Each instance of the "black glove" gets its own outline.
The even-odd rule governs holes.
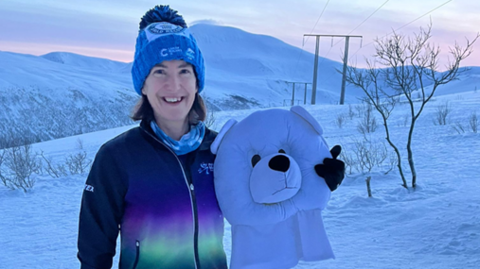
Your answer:
[[[333,158],[325,158],[322,164],[315,165],[315,171],[320,177],[324,178],[328,186],[332,192],[337,189],[338,185],[340,185],[344,178],[345,172],[345,165],[343,161],[336,159],[341,151],[341,145],[335,145],[330,151]]]

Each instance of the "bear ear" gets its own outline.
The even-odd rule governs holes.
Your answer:
[[[290,111],[297,115],[309,123],[312,127],[319,135],[323,135],[323,129],[316,119],[306,110],[303,107],[299,106],[294,106],[292,107],[291,107]]]
[[[217,136],[211,145],[210,149],[212,153],[216,155],[218,151],[220,145],[227,132],[237,123],[237,121],[233,119],[231,119],[227,121],[221,129]]]

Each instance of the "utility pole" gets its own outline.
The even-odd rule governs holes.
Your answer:
[[[305,83],[304,98],[304,105],[306,105],[307,93],[307,83]]]
[[[286,83],[291,83],[293,84],[292,97],[291,102],[291,106],[294,106],[295,92],[296,88],[295,85],[298,84],[305,84],[304,100],[304,104],[306,104],[307,90],[307,84],[311,84],[312,83],[304,82],[297,82],[287,81],[283,81]]]
[[[291,106],[294,106],[295,92],[295,83],[293,83],[293,88],[292,95]]]
[[[312,97],[311,104],[315,104],[316,93],[317,81],[317,71],[318,59],[319,41],[320,37],[342,37],[346,38],[345,46],[344,61],[343,71],[342,86],[340,100],[340,104],[343,105],[344,101],[345,90],[346,78],[346,71],[347,67],[348,55],[349,39],[350,37],[363,38],[362,36],[339,35],[324,35],[308,34],[304,34],[304,38],[306,36],[315,36],[316,38],[316,47],[315,52],[314,69],[313,80],[312,93]]]

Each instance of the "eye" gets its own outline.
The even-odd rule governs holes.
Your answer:
[[[281,149],[277,152],[281,153],[286,154],[285,150]]]
[[[152,72],[157,75],[160,74],[165,74],[165,70],[161,69],[157,69]]]
[[[187,69],[182,69],[180,72],[180,74],[190,74],[191,72],[191,70]]]
[[[253,156],[251,160],[252,164],[252,168],[253,167],[261,160],[261,157],[257,154]]]

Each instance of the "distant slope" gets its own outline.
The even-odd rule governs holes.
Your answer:
[[[132,123],[127,116],[138,97],[133,88],[130,72],[132,64],[62,52],[54,52],[40,56],[27,55],[0,51],[0,122],[0,146],[19,134],[34,141],[39,141],[109,128]],[[209,108],[215,110],[224,110],[287,106],[291,103],[293,86],[292,82],[312,82],[314,55],[269,36],[252,34],[235,28],[208,24],[196,24],[190,28],[202,49],[206,63],[206,88],[204,92]],[[336,71],[342,69],[343,64],[320,57],[319,61],[316,104],[334,104],[338,102],[341,88],[341,74]],[[480,67],[474,67],[464,73],[455,81],[438,89],[438,94],[448,94],[455,92],[469,91],[480,87]],[[345,103],[358,103],[358,97],[363,95],[362,91],[347,85]],[[295,104],[304,104],[305,84],[295,84]],[[311,102],[311,85],[307,85],[306,104]]]
[[[198,24],[191,27],[192,32],[195,36],[201,47],[206,59],[207,69],[207,86],[215,89],[206,93],[214,99],[223,99],[233,95],[255,100],[260,103],[268,102],[265,106],[282,106],[284,99],[291,99],[293,85],[285,82],[312,82],[313,72],[314,55],[269,36],[253,34],[231,27],[203,24]],[[342,64],[320,57],[317,81],[317,88],[318,92],[316,103],[338,103],[341,86],[341,76],[335,69],[342,69]],[[304,95],[304,85],[297,84],[295,99],[303,101]],[[356,97],[361,94],[352,88],[348,87],[347,101],[356,101]],[[308,85],[307,99],[310,104],[311,85]]]
[[[105,72],[120,73],[125,73],[129,75],[131,70],[127,70],[128,64],[121,62],[114,61],[106,59],[84,56],[72,53],[64,52],[53,52],[40,56],[41,57],[51,61],[69,66],[73,66],[78,67],[85,69],[91,69]]]
[[[123,73],[118,68],[116,72],[101,71],[98,64],[102,59],[95,60],[89,64],[90,58],[77,55],[73,56],[79,61],[61,62],[46,59],[42,57],[4,52],[0,52],[0,123],[0,146],[20,144],[24,141],[35,142],[105,129],[132,123],[127,114],[139,96],[131,88],[131,80],[127,74]],[[121,62],[117,67],[121,68]]]

